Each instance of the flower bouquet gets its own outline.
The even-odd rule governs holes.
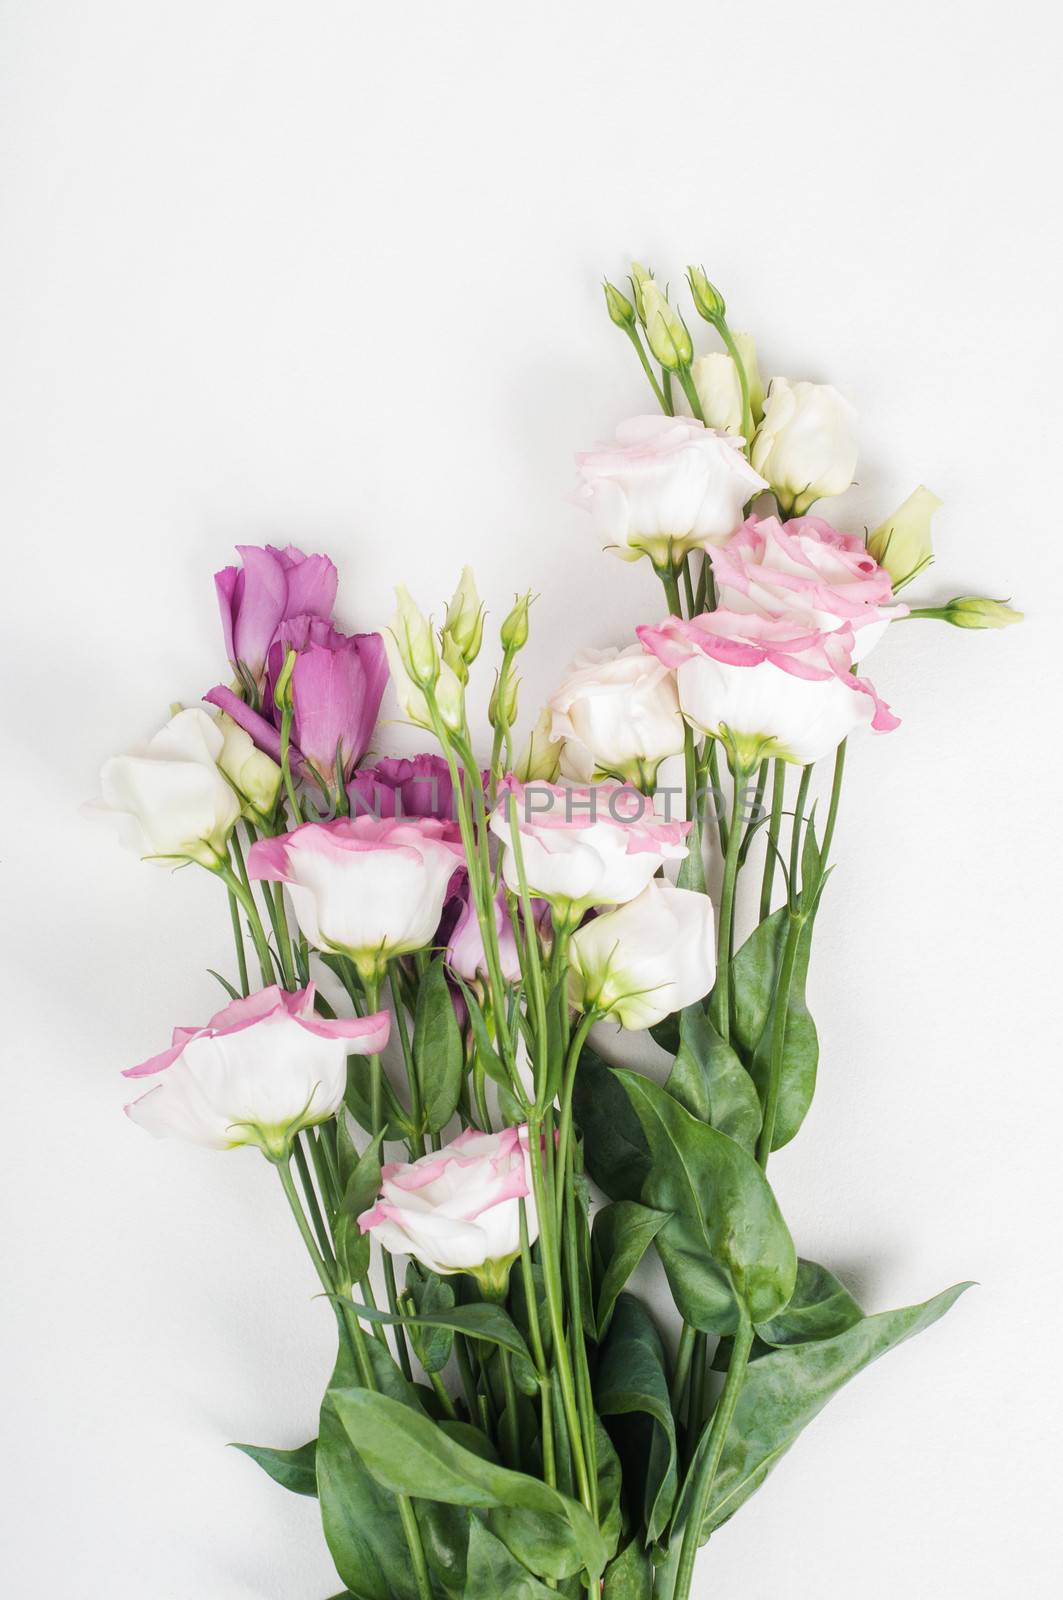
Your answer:
[[[126,1110],[143,1128],[220,1150],[251,1146],[273,1167],[337,1331],[337,1355],[313,1439],[296,1449],[240,1445],[283,1488],[318,1498],[324,1534],[349,1600],[604,1595],[610,1600],[687,1600],[699,1549],[745,1502],[828,1399],[867,1364],[943,1316],[965,1285],[903,1309],[868,1314],[828,1267],[800,1257],[768,1180],[771,1154],[798,1134],[815,1092],[818,1044],[804,992],[817,914],[827,888],[849,736],[890,731],[898,721],[864,673],[864,659],[889,627],[921,617],[982,629],[1018,619],[1004,603],[972,596],[914,609],[900,595],[930,561],[934,496],[922,487],[868,535],[839,530],[811,508],[850,487],[856,462],[855,414],[835,388],[777,377],[763,388],[751,339],[730,329],[723,299],[701,270],[688,272],[693,304],[720,346],[696,358],[688,323],[649,271],[633,266],[630,296],[606,283],[607,312],[634,347],[657,406],[578,459],[579,495],[612,554],[653,564],[663,607],[616,650],[578,655],[526,742],[516,740],[518,660],[529,638],[529,595],[519,596],[500,628],[487,730],[469,727],[465,688],[484,641],[485,615],[467,568],[437,634],[404,588],[386,631],[346,636],[332,621],[338,572],[327,556],[249,546],[215,579],[232,678],[172,717],[143,750],[105,763],[100,806],[121,816],[140,855],[165,866],[193,862],[218,880],[236,946],[223,1007],[128,1073],[138,1092]],[[429,735],[433,748],[413,759],[367,758],[388,675],[405,719]],[[676,1310],[667,1319],[638,1292],[640,1262],[657,1254]],[[652,1032],[659,1070],[624,1067],[623,1029]]]

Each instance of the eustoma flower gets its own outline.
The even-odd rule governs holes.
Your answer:
[[[323,824],[307,823],[288,834],[256,842],[247,857],[250,877],[285,883],[299,924],[308,941],[317,948],[349,955],[363,975],[378,980],[389,958],[428,946],[438,926],[449,882],[465,860],[456,826],[431,818],[397,821],[364,815]]]
[[[216,686],[204,698],[221,709],[249,733],[257,745],[276,761],[281,757],[282,712],[273,694],[290,649],[297,651],[290,683],[292,707],[291,735],[297,759],[303,758],[332,790],[347,778],[368,747],[388,676],[383,639],[376,633],[345,636],[326,621],[307,615],[283,621],[269,650],[261,713],[225,686]]]
[[[455,814],[452,778],[445,758],[432,754],[423,754],[410,758],[384,758],[371,767],[363,767],[347,785],[351,816],[367,813],[380,818],[434,817],[451,821]]]
[[[742,435],[743,411],[741,384],[735,361],[727,352],[715,351],[693,360],[691,375],[707,426],[732,435]],[[763,414],[764,392],[758,368],[755,346],[751,336],[736,332],[733,337],[743,363],[747,381],[753,419],[758,422]]]
[[[175,1028],[170,1048],[124,1073],[128,1078],[155,1080],[146,1094],[125,1107],[130,1118],[157,1136],[174,1136],[215,1149],[255,1145],[273,1160],[284,1160],[299,1129],[327,1120],[340,1108],[345,1088],[349,1053],[376,1055],[387,1042],[390,1020],[386,1012],[365,1017],[326,1019],[315,1014],[313,984],[293,994],[272,986],[228,1005],[202,1027]]]
[[[781,522],[778,517],[749,518],[725,546],[711,552],[720,607],[733,612],[755,612],[767,616],[783,615],[815,632],[850,629],[855,637],[852,660],[860,661],[883,636],[890,622],[907,615],[907,606],[886,606],[892,595],[892,579],[868,552],[861,538],[839,532],[821,518],[810,515]]]
[[[487,978],[490,971],[476,909],[465,883],[463,887],[463,898],[457,921],[447,943],[446,962],[448,967],[469,983]],[[518,983],[521,977],[520,959],[513,926],[504,892],[500,890],[493,900],[495,930],[498,936],[499,969],[504,981]]]
[[[857,460],[856,411],[835,387],[802,381],[795,383],[777,376],[771,380],[763,417],[750,450],[752,464],[768,481],[785,513],[802,514],[820,497],[842,494],[852,484]]]
[[[638,895],[665,861],[683,859],[688,853],[684,840],[692,824],[684,821],[664,821],[654,815],[651,802],[637,791],[614,782],[570,789],[542,782],[523,784],[511,776],[500,787],[500,803],[491,816],[490,826],[503,843],[503,879],[514,894],[520,890],[520,870],[510,831],[515,824],[518,832],[524,876],[531,893],[549,901],[559,922],[574,924],[591,905],[622,904]]]
[[[616,554],[631,561],[646,554],[661,571],[680,565],[687,552],[725,540],[741,522],[744,503],[768,484],[748,464],[738,443],[730,436],[713,432],[694,419],[680,417],[641,416],[623,423],[617,430],[617,442],[576,457],[582,479],[579,497],[592,512],[597,530]]]
[[[573,935],[570,947],[570,999],[583,1010],[594,1008],[615,1018],[627,1029],[649,1028],[710,992],[715,974],[715,935],[712,903],[706,894],[679,888],[655,877],[633,901],[591,919]]]
[[[868,681],[851,675],[853,633],[846,628],[823,634],[785,617],[769,617],[720,609],[687,621],[672,616],[658,626],[643,625],[636,630],[645,646],[676,671],[681,708],[692,726],[725,742],[734,763],[746,770],[770,755],[798,764],[808,764],[828,754],[858,726],[869,724],[876,731],[889,731],[899,723]]]
[[[242,567],[229,566],[214,574],[228,657],[235,670],[250,689],[262,679],[269,650],[283,621],[299,617],[329,618],[336,597],[338,578],[336,567],[325,555],[305,555],[292,545],[283,550],[270,547],[238,546]]]
[[[224,733],[207,713],[196,707],[177,712],[140,751],[110,758],[101,769],[101,799],[88,809],[116,815],[124,820],[123,841],[144,857],[170,865],[174,859],[192,860],[212,869],[228,858],[226,842],[241,813],[241,800],[218,766],[225,745]]]
[[[530,1244],[538,1238],[537,1216],[532,1188],[527,1127],[510,1127],[495,1135],[470,1128],[441,1150],[411,1163],[393,1163],[383,1166],[381,1192],[373,1207],[358,1217],[360,1230],[372,1233],[388,1251],[413,1255],[429,1270],[440,1274],[473,1273],[489,1293],[504,1287],[510,1266],[520,1250],[520,1204],[524,1202]]]
[[[660,761],[683,750],[685,728],[680,714],[673,674],[638,643],[623,650],[584,651],[577,657],[549,703],[552,714],[551,739],[563,741],[559,763],[564,776],[586,782],[609,774],[642,787],[653,784]]]

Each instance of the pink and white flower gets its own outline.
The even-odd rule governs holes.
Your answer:
[[[890,622],[908,615],[906,605],[887,606],[892,597],[892,579],[868,552],[862,539],[839,532],[820,517],[808,515],[783,522],[777,517],[750,517],[726,545],[711,552],[720,607],[735,612],[754,612],[767,616],[784,615],[819,633],[851,628],[855,638],[852,660],[859,661],[879,642]]]
[[[617,775],[641,788],[653,783],[660,761],[684,750],[684,731],[673,674],[638,643],[625,649],[588,650],[578,655],[549,703],[552,714],[551,739],[562,741],[560,768],[563,776],[585,783],[608,774]]]
[[[307,823],[288,834],[256,842],[247,857],[250,877],[285,883],[301,930],[315,948],[349,954],[364,975],[379,976],[389,958],[428,946],[436,932],[450,880],[465,862],[457,826],[434,818],[386,819],[364,814],[323,824]]]
[[[348,1054],[378,1054],[387,1042],[391,1018],[384,1012],[363,1018],[325,1018],[315,1014],[313,984],[293,994],[272,986],[223,1007],[204,1027],[176,1027],[170,1048],[125,1072],[126,1078],[156,1080],[147,1093],[125,1107],[129,1118],[159,1137],[174,1136],[215,1149],[255,1145],[272,1159],[284,1160],[298,1130],[329,1119],[341,1105],[346,1084]]]
[[[657,568],[672,568],[692,549],[706,548],[727,538],[741,524],[743,504],[768,484],[747,462],[738,441],[687,417],[639,416],[619,425],[615,441],[576,457],[582,480],[577,498],[590,509],[598,532],[617,555],[630,561],[647,554]]]
[[[523,784],[511,776],[500,785],[500,803],[490,817],[490,826],[503,844],[503,878],[512,892],[519,892],[520,876],[511,834],[512,817],[518,828],[525,875],[530,892],[551,902],[556,919],[573,924],[591,906],[622,904],[638,895],[665,861],[682,860],[688,853],[684,840],[692,825],[688,821],[664,821],[654,813],[651,801],[638,791],[613,781],[588,786],[568,788],[543,782]]]
[[[529,1242],[538,1237],[538,1222],[533,1193],[527,1127],[521,1125],[490,1135],[471,1127],[437,1153],[431,1153],[412,1163],[390,1163],[381,1168],[382,1191],[373,1206],[357,1218],[362,1233],[372,1232],[387,1251],[413,1255],[431,1271],[442,1275],[468,1271],[493,1284],[503,1281],[520,1248],[520,1202],[524,1200]]]
[[[824,634],[787,618],[720,610],[688,620],[671,617],[658,626],[645,625],[636,629],[643,644],[666,664],[675,668],[681,709],[692,726],[725,742],[738,765],[747,770],[769,756],[804,765],[831,753],[841,741],[862,724],[882,733],[899,724],[868,680],[851,675],[853,635],[848,627]]]

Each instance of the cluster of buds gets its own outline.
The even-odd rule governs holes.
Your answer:
[[[529,632],[529,609],[532,598],[530,592],[516,597],[512,609],[502,623],[500,636],[503,652],[502,662],[496,677],[489,705],[489,719],[499,739],[507,739],[517,718],[519,680],[514,671],[515,658],[527,643]]]

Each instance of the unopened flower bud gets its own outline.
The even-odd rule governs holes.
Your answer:
[[[475,660],[481,647],[483,631],[483,610],[471,568],[465,565],[458,585],[447,609],[443,632],[445,637],[451,638],[466,666]]]
[[[289,649],[285,657],[284,663],[273,690],[273,696],[274,704],[283,711],[292,711],[293,701],[292,680],[298,653],[293,649]]]
[[[625,295],[606,279],[603,286],[608,313],[613,323],[622,329],[629,330],[634,328],[636,320],[635,307]]]
[[[412,680],[422,688],[434,683],[439,671],[439,657],[430,625],[413,600],[405,586],[401,585],[396,588],[398,609],[392,623],[391,630],[401,661]]]
[[[469,675],[466,661],[460,649],[451,634],[444,630],[441,636],[442,661],[453,671],[463,685],[467,684]]]
[[[661,366],[669,371],[676,371],[689,365],[694,354],[691,337],[681,316],[670,304],[654,282],[648,281],[642,288],[647,343]]]
[[[560,765],[561,741],[552,739],[553,714],[549,706],[543,709],[516,764],[515,770],[518,778],[522,783],[539,782],[554,782],[559,775]]]
[[[464,687],[457,675],[447,664],[443,662],[434,690],[437,708],[441,719],[445,727],[452,732],[461,732],[465,725],[465,710]]]
[[[703,268],[688,266],[688,279],[696,309],[704,319],[717,326],[724,320],[726,309],[723,297],[707,277]]]
[[[653,274],[651,270],[644,267],[637,261],[633,261],[631,265],[630,280],[638,319],[645,327],[646,321],[643,294],[645,286],[653,282]]]
[[[986,597],[969,596],[953,598],[944,607],[921,609],[911,613],[916,616],[936,617],[958,627],[969,629],[996,629],[1003,628],[1023,620],[1023,614],[1003,602]]]
[[[934,560],[931,533],[931,518],[944,502],[921,484],[893,514],[870,534],[867,544],[868,552],[891,577],[895,593]]]
[[[508,672],[496,676],[495,685],[490,698],[488,716],[493,727],[511,728],[517,719],[518,709],[518,694],[519,680]]]
[[[527,642],[529,634],[528,612],[532,597],[529,592],[517,597],[511,611],[502,623],[500,634],[502,646],[507,653],[515,653],[523,648]]]

